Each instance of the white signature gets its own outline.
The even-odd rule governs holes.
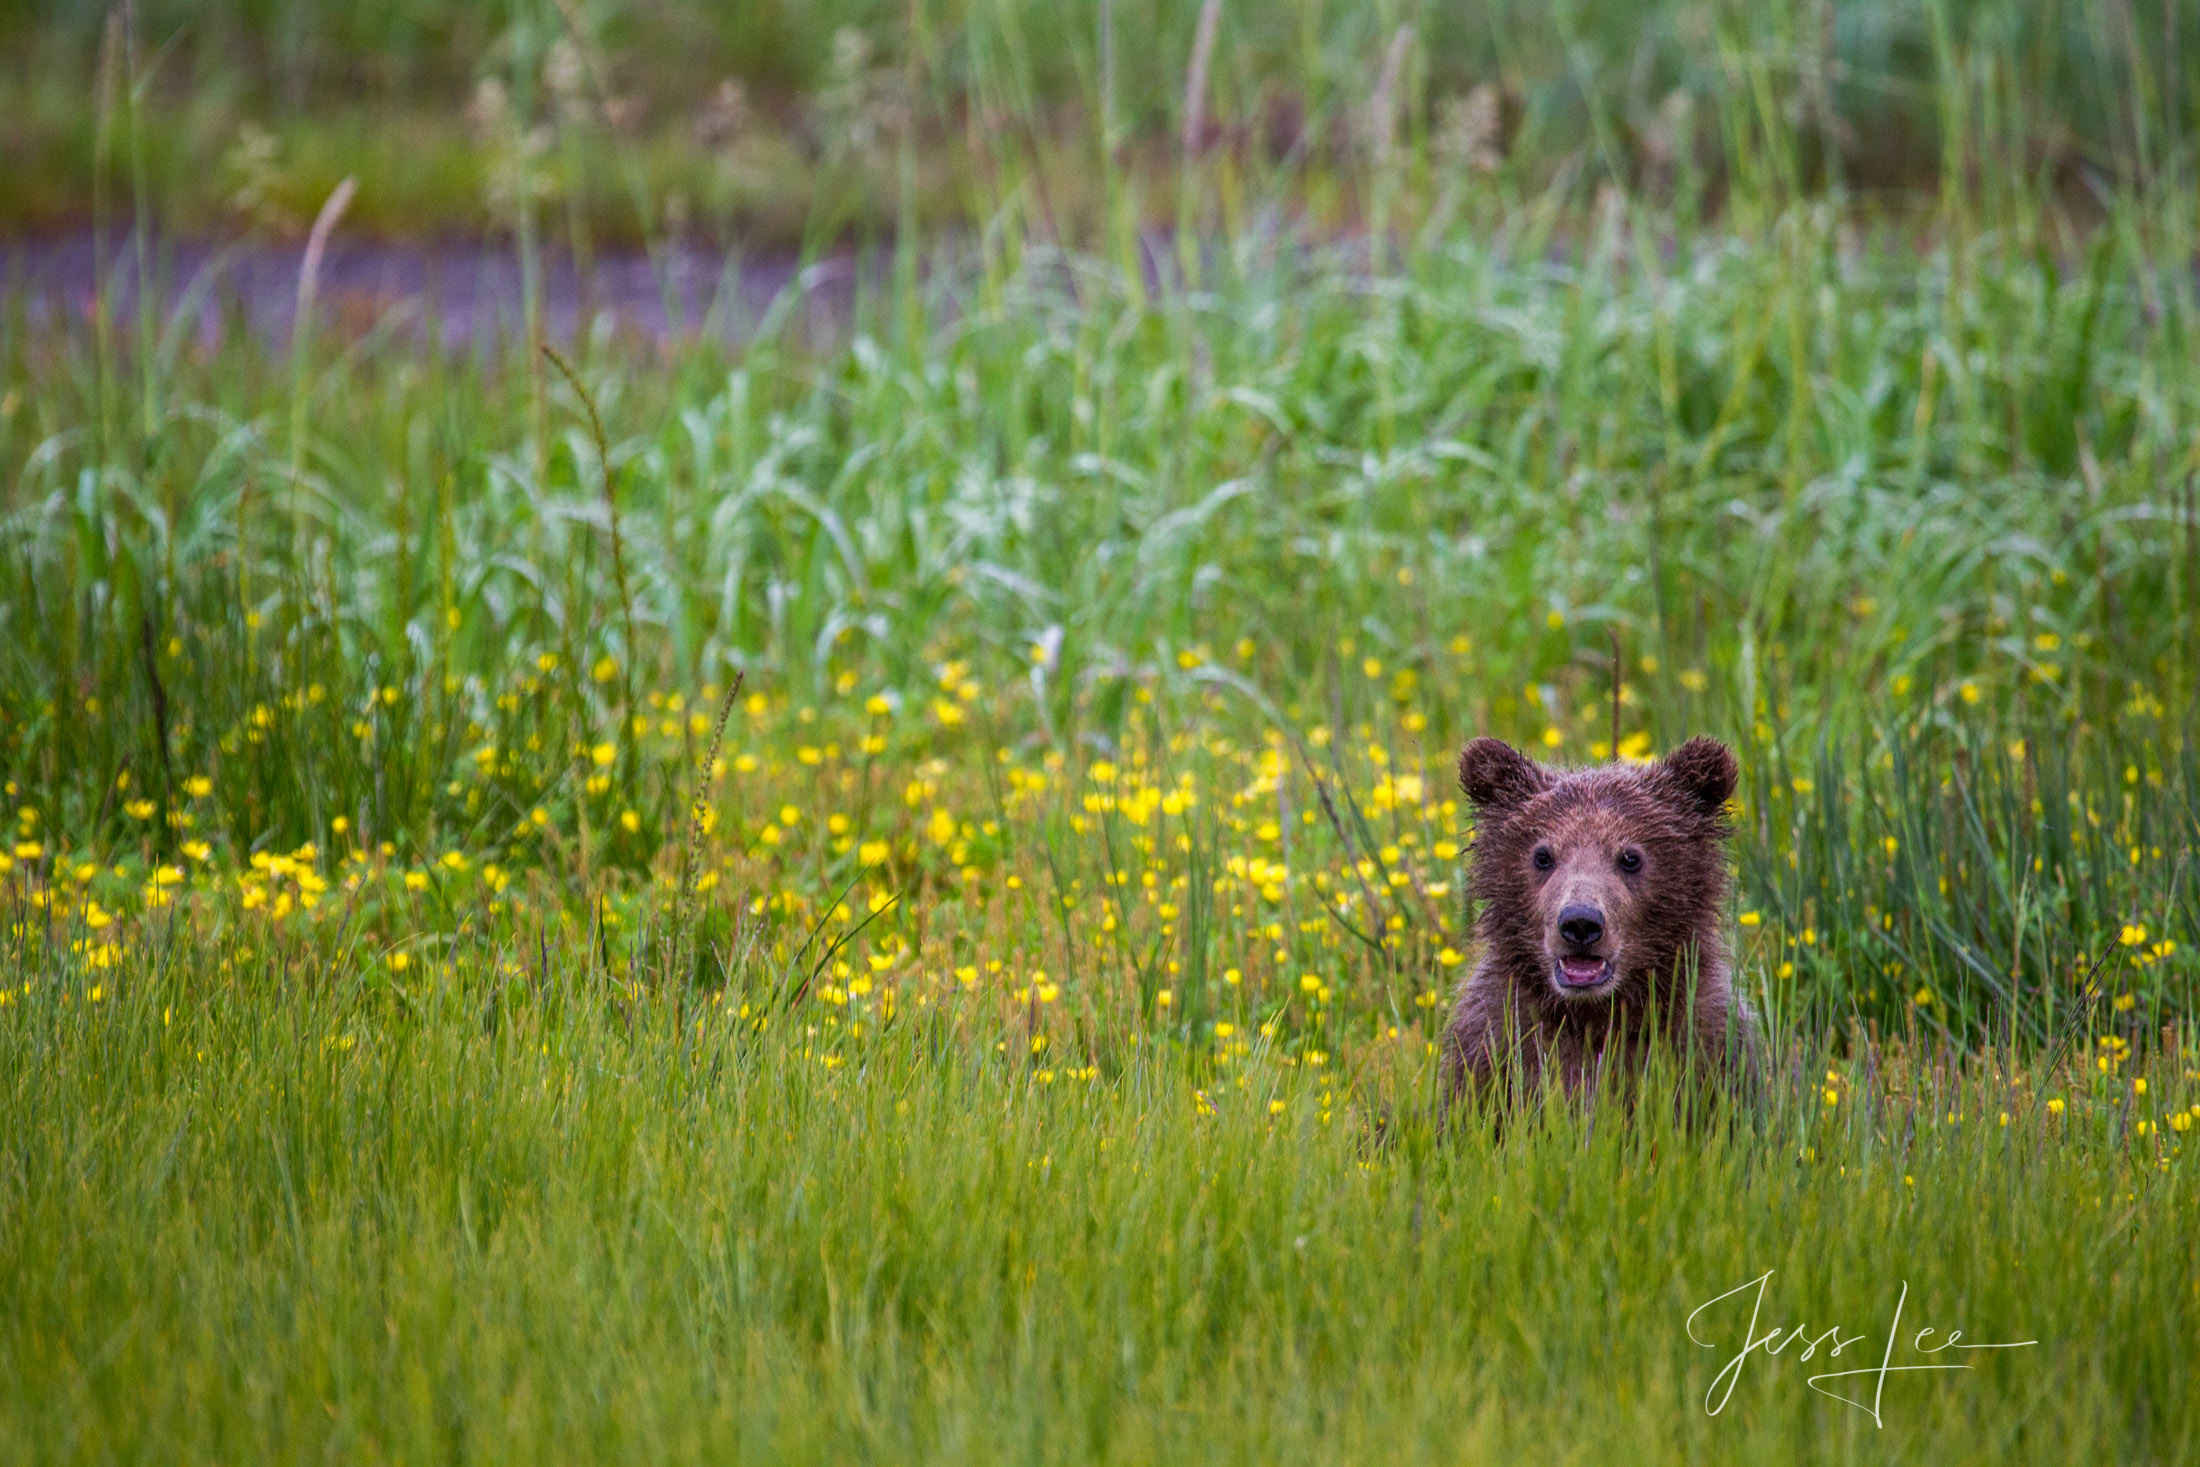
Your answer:
[[[1752,1352],[1779,1358],[1791,1345],[1803,1344],[1796,1361],[1810,1362],[1824,1345],[1828,1359],[1839,1358],[1844,1350],[1863,1343],[1868,1336],[1844,1337],[1838,1323],[1813,1336],[1809,1325],[1772,1326],[1759,1333],[1766,1290],[1773,1273],[1772,1269],[1702,1304],[1689,1315],[1685,1326],[1692,1343],[1705,1348],[1722,1348],[1718,1342],[1699,1336],[1696,1320],[1717,1305],[1754,1290],[1750,1319],[1740,1347],[1714,1380],[1705,1397],[1706,1414],[1716,1416],[1725,1407]],[[1904,1280],[1886,1335],[1881,1361],[1877,1365],[1821,1373],[1807,1377],[1806,1384],[1813,1390],[1862,1410],[1883,1428],[1881,1405],[1887,1377],[1895,1373],[1971,1370],[1970,1363],[1894,1363],[1908,1287]],[[1993,1343],[1964,1343],[1962,1331],[1927,1326],[1913,1334],[1909,1348],[1918,1355],[1931,1356],[1944,1352],[2025,1348],[2039,1343],[2034,1340]],[[1868,1399],[1843,1393],[1823,1383],[1873,1377]],[[1937,1333],[1944,1336],[1938,1345],[1925,1342]]]

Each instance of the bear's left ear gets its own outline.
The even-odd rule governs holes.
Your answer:
[[[1669,752],[1660,762],[1660,769],[1671,786],[1704,814],[1717,814],[1734,794],[1738,779],[1738,766],[1734,755],[1725,744],[1710,736],[1696,736]]]
[[[1510,745],[1491,737],[1477,737],[1466,744],[1461,752],[1458,766],[1461,789],[1481,812],[1494,812],[1527,802],[1550,786],[1550,773]]]

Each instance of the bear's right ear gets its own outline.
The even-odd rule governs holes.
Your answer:
[[[1711,737],[1699,734],[1668,753],[1659,763],[1670,784],[1703,814],[1716,815],[1733,795],[1738,782],[1737,758],[1725,744]]]
[[[1549,772],[1510,745],[1496,738],[1480,737],[1467,742],[1459,757],[1459,777],[1462,790],[1479,811],[1488,811],[1524,803],[1550,786]]]

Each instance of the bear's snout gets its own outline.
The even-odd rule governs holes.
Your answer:
[[[1558,930],[1561,937],[1572,947],[1585,950],[1594,948],[1604,935],[1604,915],[1598,907],[1583,903],[1575,903],[1564,907],[1559,914]]]
[[[1600,997],[1616,984],[1628,944],[1625,940],[1632,907],[1626,891],[1618,890],[1595,846],[1568,851],[1552,881],[1545,910],[1544,942],[1550,982],[1562,997],[1572,1000]]]

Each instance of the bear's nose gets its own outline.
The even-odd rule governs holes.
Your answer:
[[[1581,904],[1564,907],[1559,915],[1558,932],[1569,944],[1584,948],[1591,947],[1600,940],[1604,929],[1602,914],[1596,907]]]

